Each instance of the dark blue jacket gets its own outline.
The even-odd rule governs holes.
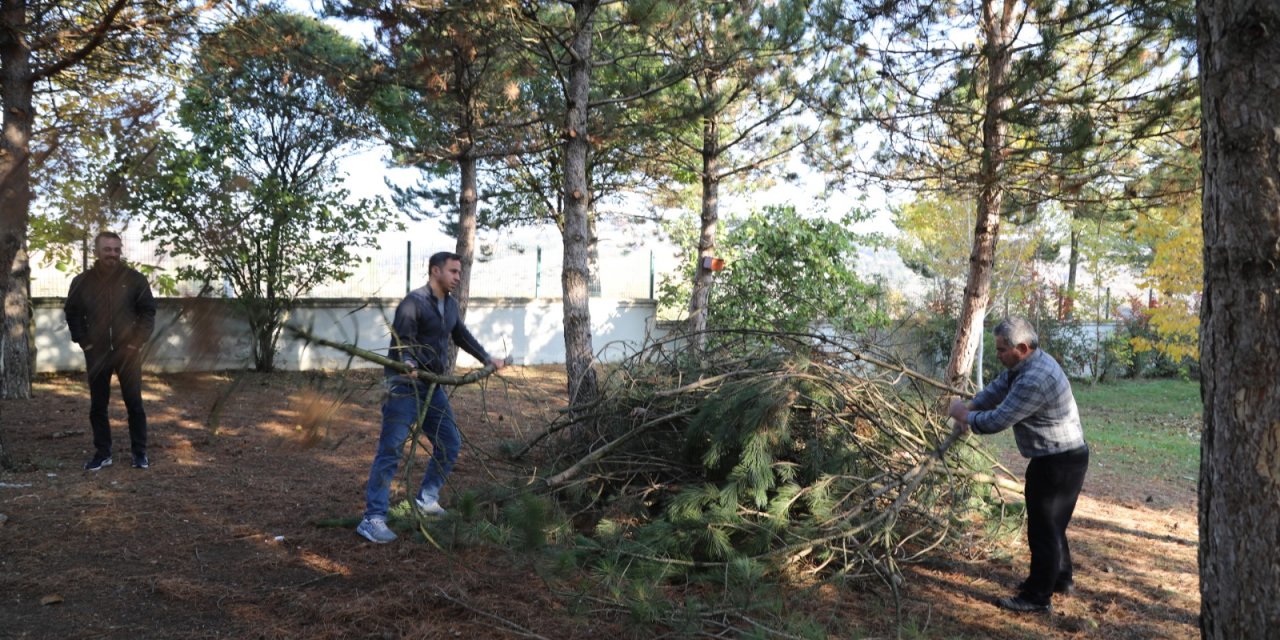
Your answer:
[[[415,367],[443,375],[446,371],[450,338],[462,349],[486,365],[491,358],[460,320],[458,304],[452,296],[446,295],[442,305],[428,285],[410,292],[397,307],[393,321],[389,352],[389,357],[397,361],[414,363]],[[394,369],[384,368],[388,376],[400,375]]]

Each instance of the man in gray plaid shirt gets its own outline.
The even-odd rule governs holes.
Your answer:
[[[1025,473],[1025,497],[1028,520],[1027,532],[1031,558],[1029,577],[1021,583],[1017,595],[996,600],[999,607],[1020,612],[1048,612],[1053,593],[1070,593],[1073,589],[1072,567],[1066,533],[1088,468],[1089,448],[1085,442],[1078,411],[1068,379],[1059,364],[1040,348],[1037,332],[1024,318],[1010,317],[994,327],[997,356],[1007,369],[968,403],[953,399],[948,414],[959,424],[981,434],[993,434],[1012,427],[1019,452],[1030,460]]]

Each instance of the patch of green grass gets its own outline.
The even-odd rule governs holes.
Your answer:
[[[1198,382],[1178,380],[1127,380],[1113,383],[1093,385],[1075,384],[1073,388],[1087,439],[1094,449],[1094,458],[1107,460],[1140,477],[1155,477],[1170,480],[1195,479],[1199,468],[1202,406]]]

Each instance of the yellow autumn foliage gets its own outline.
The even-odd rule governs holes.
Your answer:
[[[1169,207],[1151,210],[1140,216],[1134,230],[1135,238],[1152,248],[1153,258],[1143,274],[1142,285],[1159,293],[1158,304],[1147,311],[1156,339],[1133,338],[1131,344],[1136,352],[1155,350],[1177,363],[1184,358],[1198,359],[1199,315],[1203,272],[1202,251],[1203,243],[1199,201],[1187,201],[1184,207]]]

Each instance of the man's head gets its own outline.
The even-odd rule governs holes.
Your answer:
[[[1028,321],[1020,317],[1009,317],[999,323],[993,330],[996,340],[996,347],[997,357],[1005,367],[1011,369],[1031,355],[1034,350],[1038,348],[1039,340],[1037,332]]]
[[[122,242],[120,237],[117,233],[109,231],[101,231],[94,239],[94,255],[99,265],[109,269],[114,269],[120,267],[122,255]]]
[[[452,293],[460,282],[462,270],[461,256],[455,253],[447,252],[438,252],[429,258],[429,276],[430,284],[437,294],[445,294]]]

